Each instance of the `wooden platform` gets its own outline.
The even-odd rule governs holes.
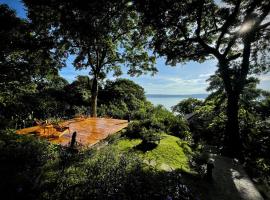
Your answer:
[[[62,132],[57,131],[53,126],[54,125],[49,125],[37,126],[21,129],[16,131],[17,134],[32,134],[48,139],[50,142],[61,145],[66,146],[71,142],[72,133],[76,131],[77,133],[76,141],[80,144],[86,146],[91,146],[106,138],[110,135],[115,133],[128,126],[127,120],[123,120],[106,118],[73,118],[75,119],[65,121],[59,124],[60,126],[65,127],[70,127]]]

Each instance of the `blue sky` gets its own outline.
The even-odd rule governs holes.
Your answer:
[[[216,68],[216,60],[209,60],[203,63],[189,62],[185,64],[179,64],[174,67],[169,66],[165,65],[165,59],[160,57],[157,61],[156,66],[159,72],[154,76],[147,75],[143,75],[139,77],[131,77],[125,74],[120,77],[131,79],[140,85],[144,88],[147,94],[191,94],[206,93],[206,89],[208,85],[206,81],[209,76],[215,72]],[[78,75],[87,75],[89,70],[83,70],[79,71],[75,70],[72,64],[72,57],[68,57],[67,66],[60,71],[60,75],[67,79],[70,82],[74,80]],[[26,18],[26,12],[24,7],[20,0],[0,0],[0,3],[6,3],[12,8],[16,10],[18,16],[21,17]],[[259,87],[266,90],[270,90],[270,75],[269,73],[259,77],[261,81]],[[115,79],[109,74],[108,79]]]

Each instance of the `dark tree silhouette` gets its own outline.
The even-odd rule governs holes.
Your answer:
[[[57,39],[62,48],[76,55],[74,64],[77,69],[86,68],[90,69],[90,75],[92,76],[91,93],[91,116],[96,117],[97,115],[96,109],[97,105],[98,87],[99,81],[105,78],[107,73],[113,71],[115,75],[120,75],[122,65],[129,67],[128,73],[131,75],[139,75],[148,71],[153,73],[157,71],[154,66],[155,60],[154,56],[149,56],[147,50],[146,52],[148,30],[146,29],[140,33],[138,27],[141,24],[139,16],[134,10],[133,4],[126,0],[122,1],[113,0],[113,1],[100,0],[86,1],[60,1],[48,0],[44,1],[28,0],[24,0],[29,12],[29,17],[39,30],[46,30],[45,32]]]
[[[0,116],[1,120],[0,125],[3,126],[17,120],[20,121],[33,111],[32,108],[28,110],[26,104],[30,105],[30,93],[38,89],[37,83],[46,82],[50,76],[51,77],[58,75],[58,67],[61,66],[61,59],[59,59],[52,53],[53,44],[53,40],[48,39],[45,41],[31,28],[31,24],[27,20],[17,17],[15,11],[11,9],[5,4],[0,4],[0,52]],[[22,96],[25,96],[26,102],[22,103]],[[17,122],[15,122],[16,126],[17,128]]]
[[[163,0],[158,3],[154,0],[150,0],[144,1],[138,0],[135,1],[139,11],[143,14],[145,24],[151,25],[155,33],[152,39],[152,43],[154,50],[162,56],[166,56],[168,64],[174,65],[177,63],[192,60],[202,62],[207,59],[214,58],[218,60],[218,72],[221,78],[226,92],[227,104],[227,115],[225,145],[229,155],[234,156],[240,156],[242,146],[241,137],[239,131],[238,114],[239,106],[239,98],[247,81],[248,74],[263,72],[269,69],[269,44],[270,33],[269,29],[270,25],[269,19],[270,3],[268,0],[226,0],[219,4],[210,0],[195,0],[189,1]]]

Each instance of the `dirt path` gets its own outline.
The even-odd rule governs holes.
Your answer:
[[[214,200],[263,200],[263,198],[258,191],[246,173],[241,165],[233,162],[232,159],[220,156],[212,156],[215,159],[214,164],[215,166],[213,172],[213,179],[211,183],[209,183],[210,188],[209,189],[209,196]]]

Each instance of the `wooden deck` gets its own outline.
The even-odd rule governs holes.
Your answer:
[[[127,120],[123,120],[106,118],[74,118],[74,119],[62,122],[62,123],[58,124],[63,127],[69,127],[69,131],[68,129],[62,132],[57,131],[52,125],[41,126],[37,126],[21,129],[16,131],[17,134],[32,134],[48,139],[50,142],[61,145],[66,146],[71,142],[72,133],[76,131],[77,133],[76,141],[80,144],[86,146],[91,146],[106,138],[110,135],[115,133],[128,126]]]

